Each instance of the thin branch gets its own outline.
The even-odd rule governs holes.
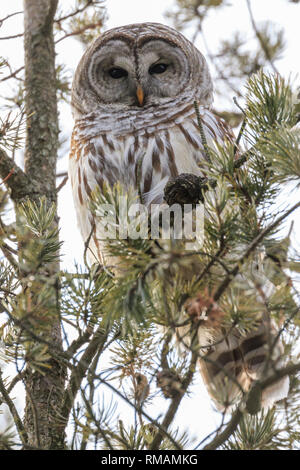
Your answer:
[[[23,444],[26,444],[28,437],[24,427],[21,419],[14,404],[7,391],[3,382],[2,377],[2,373],[0,370],[0,392],[2,395],[4,400],[7,405],[14,420],[14,422],[18,431],[19,436]]]
[[[229,273],[225,278],[215,293],[213,297],[215,303],[219,299],[224,291],[230,283],[235,276],[239,273],[240,269],[244,262],[248,259],[251,254],[265,237],[267,235],[295,210],[300,207],[300,202],[298,202],[263,230],[260,233],[252,242],[244,254],[236,265]],[[208,308],[207,315],[209,312]]]
[[[20,33],[18,34],[4,37],[0,37],[0,40],[5,40],[14,39],[20,37],[21,37],[25,34],[24,33]]]
[[[1,147],[0,149],[0,177],[3,178],[3,182],[5,182],[6,187],[11,190],[11,195],[12,199],[16,202],[33,192],[32,183],[27,176],[20,167],[18,167],[14,161],[7,154]]]
[[[12,252],[12,249],[2,240],[0,240],[0,248],[2,251],[4,255],[10,264],[15,270],[17,272],[19,269],[18,263],[17,262],[11,252]]]
[[[67,422],[70,413],[77,393],[80,388],[81,383],[89,367],[94,356],[97,352],[103,348],[109,332],[103,332],[103,328],[102,325],[99,325],[91,340],[81,358],[74,369],[72,373],[64,395],[64,397],[61,414]]]
[[[214,436],[212,435],[218,436],[221,429],[223,428],[224,424],[225,417],[227,410],[227,408],[225,408],[225,409],[222,413],[222,420],[218,428],[211,432],[198,443],[194,450],[196,450],[206,441],[211,437]]]
[[[149,415],[140,407],[138,407],[134,404],[116,388],[104,379],[101,378],[99,374],[95,378],[101,382],[133,408],[139,412],[151,423],[161,431],[162,435],[165,435],[172,443],[177,450],[182,450],[180,446],[160,423],[154,419]]]
[[[75,31],[68,33],[54,42],[57,44],[67,38],[70,37],[82,34],[83,33],[87,30],[90,29],[94,29],[100,26],[102,26],[103,22],[101,21],[102,22],[93,23],[89,23],[84,26],[83,27],[78,29]]]
[[[204,45],[207,54],[211,62],[215,68],[220,77],[234,93],[241,97],[242,95],[240,91],[232,84],[229,78],[224,75],[222,68],[220,68],[212,53],[211,52],[209,47],[203,30],[202,25],[199,31],[201,35]]]
[[[208,274],[210,269],[215,263],[216,262],[220,262],[218,258],[221,256],[224,249],[223,243],[221,243],[221,245],[216,254],[214,255],[210,255],[211,259],[207,265],[205,266],[201,272],[196,278],[193,283],[193,287],[194,286],[200,282],[206,274]],[[226,272],[228,273],[228,268],[226,268]]]
[[[270,52],[266,43],[265,42],[263,37],[258,29],[256,24],[255,21],[252,9],[250,0],[246,0],[248,10],[250,17],[251,23],[256,36],[264,52],[266,58],[270,64],[273,69],[274,72],[278,74],[279,73],[275,65],[274,64],[270,55]]]
[[[96,354],[90,367],[88,373],[87,379],[89,386],[89,398],[87,399],[84,391],[81,386],[81,395],[85,403],[86,408],[87,412],[86,421],[86,427],[88,427],[90,419],[93,419],[93,421],[97,427],[98,430],[110,450],[114,450],[113,449],[105,433],[99,425],[95,415],[93,411],[92,406],[94,402],[95,388],[95,384],[93,378],[96,374],[97,367],[102,350],[99,350]],[[80,446],[80,450],[85,450],[88,443],[89,434],[83,433],[81,444]]]
[[[68,180],[68,176],[65,176],[63,180],[59,185],[56,190],[57,193],[64,187]]]
[[[0,80],[2,82],[7,80],[11,78],[16,78],[16,75],[25,68],[23,67],[25,66],[21,66],[21,67],[13,72],[10,73],[10,75],[6,76]]]
[[[295,363],[297,364],[290,364],[287,366],[283,368],[275,370],[274,374],[271,376],[259,382],[259,384],[262,391],[266,388],[267,388],[286,376],[294,375],[298,372],[300,371],[300,363]],[[251,389],[249,393],[249,397],[251,394]]]
[[[202,450],[215,450],[226,441],[227,441],[234,432],[238,426],[240,422],[243,415],[244,414],[238,408],[233,414],[231,419],[229,423],[227,425],[223,432],[216,436],[209,444],[205,446]]]
[[[81,13],[87,9],[88,7],[92,5],[93,1],[94,0],[88,0],[86,4],[82,7],[77,9],[71,13],[54,20],[56,21],[53,22],[60,24],[59,23],[75,16],[80,13]]]
[[[18,382],[23,379],[23,373],[18,373],[12,380],[10,383],[10,384],[6,390],[6,391],[9,395],[10,393]],[[3,402],[4,401],[0,399],[0,407]]]
[[[92,326],[91,327],[87,327],[86,331],[80,336],[72,342],[66,352],[66,353],[69,357],[73,357],[80,347],[88,341],[93,331]]]
[[[0,20],[0,27],[2,26],[3,22],[12,17],[20,14],[23,14],[23,11],[20,11],[12,13],[1,19]]]
[[[88,400],[85,395],[83,391],[84,390],[81,390],[81,394],[86,407],[87,413],[88,413],[87,422],[88,424],[88,419],[92,419],[93,423],[96,427],[99,434],[100,434],[107,446],[109,450],[114,450],[108,438],[107,437],[106,432],[102,430],[94,413],[92,407],[90,403],[92,403],[91,398]],[[88,436],[83,435],[82,441],[80,446],[80,450],[85,450],[88,442]]]
[[[8,174],[4,179],[3,181],[2,179],[2,183],[0,183],[0,187],[1,185],[2,184],[6,182],[5,181],[7,181],[11,176],[12,175],[14,174],[15,170],[13,167]]]
[[[165,432],[167,431],[174,418],[179,406],[181,401],[185,394],[193,378],[195,371],[198,358],[198,352],[193,352],[189,368],[187,373],[182,383],[181,389],[172,400],[172,401],[165,415],[164,419],[162,423],[162,427],[164,431],[163,433],[160,429],[154,438],[152,443],[149,450],[155,450],[159,449],[159,447],[164,437]]]

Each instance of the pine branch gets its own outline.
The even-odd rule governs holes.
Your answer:
[[[24,68],[26,67],[22,66],[20,67],[13,72],[12,72],[8,75],[1,79],[0,78],[0,82],[3,82],[10,79],[11,78],[16,78],[16,75],[23,70],[24,70]]]
[[[252,10],[251,4],[250,0],[246,0],[248,10],[250,17],[251,23],[256,36],[264,52],[266,58],[270,64],[273,69],[274,72],[278,74],[279,73],[270,55],[270,52],[266,43],[265,42],[263,37],[257,27]]]
[[[154,438],[152,444],[151,442],[150,450],[155,450],[159,449],[161,443],[164,437],[165,432],[167,431],[174,418],[182,399],[184,396],[188,388],[192,381],[195,371],[198,358],[198,352],[193,352],[191,360],[188,371],[182,383],[181,388],[172,400],[172,401],[162,423],[162,427],[164,431],[160,430],[159,431]]]
[[[262,391],[263,390],[267,388],[286,376],[290,376],[294,375],[298,372],[300,371],[300,363],[295,363],[297,364],[290,364],[287,366],[283,368],[279,369],[276,370],[272,376],[268,377],[266,379],[259,381],[259,385]],[[251,390],[249,394],[249,395],[251,399]]]
[[[78,36],[79,36],[86,31],[90,29],[94,29],[100,26],[102,26],[103,22],[101,21],[97,22],[92,22],[85,25],[77,29],[76,30],[66,34],[62,37],[55,41],[55,44],[57,44],[62,41],[69,37]]]
[[[10,383],[8,387],[6,387],[6,391],[9,396],[10,393],[18,382],[23,379],[24,374],[22,373],[18,373],[13,379]],[[3,402],[3,400],[0,400],[0,407]]]
[[[8,391],[7,391],[2,379],[2,373],[0,370],[0,392],[2,395],[5,402],[8,407],[13,418],[20,438],[22,443],[26,444],[28,437],[24,427],[21,419],[14,404],[9,395]]]
[[[58,17],[60,18],[55,19],[55,23],[59,24],[64,21],[69,19],[83,12],[93,4],[93,0],[88,0],[87,3],[80,8],[80,7],[75,10],[72,12],[64,16]]]
[[[17,38],[22,37],[23,37],[24,33],[18,33],[20,34],[13,35],[2,37],[0,37],[0,40],[8,40]]]
[[[88,327],[87,327],[86,331],[71,343],[69,347],[66,352],[66,353],[70,358],[74,356],[74,355],[82,345],[89,341],[89,339],[93,332],[93,330],[92,326]]]
[[[22,199],[34,193],[34,185],[22,169],[18,167],[14,161],[10,158],[4,150],[0,146],[0,175],[7,188],[11,189],[11,196],[14,202],[18,202]]]
[[[19,11],[17,12],[16,12],[9,14],[5,17],[0,19],[0,26],[1,28],[4,22],[5,21],[10,18],[17,15],[22,14],[23,14],[23,11]]]
[[[230,283],[235,277],[239,273],[240,269],[243,264],[255,250],[265,237],[271,232],[285,219],[293,212],[300,207],[300,202],[298,202],[283,214],[279,217],[272,223],[263,230],[260,233],[251,243],[246,251],[234,268],[233,268],[225,278],[217,290],[213,297],[216,302],[221,296]]]
[[[14,268],[16,273],[19,271],[19,267],[17,262],[14,257],[12,253],[12,249],[2,240],[0,238],[0,248],[10,265]]]
[[[122,399],[135,410],[140,413],[156,428],[161,432],[162,436],[164,436],[171,441],[176,450],[182,450],[180,446],[178,444],[163,426],[158,421],[154,419],[148,414],[140,407],[138,407],[133,403],[108,381],[104,379],[103,380],[99,374],[95,378],[105,385],[113,392]]]
[[[76,395],[80,387],[82,381],[88,369],[95,354],[103,348],[109,332],[103,332],[103,328],[101,324],[97,329],[90,341],[86,349],[81,358],[74,368],[64,394],[63,403],[61,413],[66,422],[67,423]]]
[[[237,428],[242,418],[243,414],[238,408],[233,414],[230,421],[227,425],[225,429],[218,435],[208,444],[201,450],[215,450],[219,448],[222,444],[228,440]]]

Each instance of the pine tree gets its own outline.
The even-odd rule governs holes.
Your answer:
[[[24,0],[24,33],[25,65],[14,72],[5,58],[1,62],[2,80],[15,80],[18,86],[8,111],[3,108],[0,125],[0,245],[3,255],[0,261],[1,362],[10,365],[0,370],[0,405],[5,404],[9,418],[7,426],[0,434],[1,449],[182,449],[228,450],[293,449],[299,447],[299,369],[297,339],[299,335],[299,299],[295,284],[299,267],[299,254],[291,242],[291,229],[285,229],[289,216],[299,211],[300,203],[294,200],[300,177],[299,100],[292,84],[277,73],[275,62],[283,47],[282,31],[272,38],[267,27],[257,29],[249,1],[248,5],[259,47],[253,55],[238,54],[240,37],[236,36],[231,44],[222,44],[222,56],[232,74],[221,78],[231,90],[243,78],[247,79],[246,93],[239,91],[238,110],[224,116],[240,126],[235,144],[229,142],[207,149],[210,163],[202,162],[207,179],[200,184],[199,191],[207,213],[202,248],[196,251],[185,251],[183,241],[125,238],[120,237],[121,220],[111,220],[117,236],[109,245],[111,255],[119,257],[124,268],[119,276],[96,265],[75,266],[71,273],[60,268],[60,252],[64,241],[59,239],[59,223],[57,213],[57,195],[66,181],[66,175],[56,173],[59,138],[57,103],[69,97],[69,83],[63,66],[55,64],[55,44],[72,35],[85,44],[102,31],[106,12],[102,1],[76,0],[73,11],[64,12],[58,0]],[[238,327],[242,331],[255,327],[258,312],[267,312],[279,325],[278,337],[284,344],[283,364],[261,378],[248,393],[243,393],[231,414],[221,415],[220,426],[199,443],[193,442],[190,435],[174,424],[174,418],[198,373],[198,362],[202,347],[197,342],[197,323],[186,307],[186,300],[199,295],[205,296],[209,290],[210,310],[214,304],[222,312],[224,328]],[[192,21],[203,35],[202,24],[210,8],[219,8],[225,5],[224,1],[177,0],[178,9],[173,15],[179,28]],[[269,411],[260,411],[260,392],[286,374],[290,377],[290,394]],[[118,185],[94,196],[93,209],[98,217],[103,203],[111,204],[117,213],[119,197],[125,190]],[[274,287],[272,296],[265,298],[253,272],[258,260],[266,280]],[[179,350],[175,337],[179,327],[194,330],[192,340]],[[133,409],[133,419],[119,419],[117,408],[121,399]],[[190,280],[184,275],[194,261],[202,270]],[[26,399],[22,410],[15,398],[16,387],[20,387]],[[24,164],[16,165],[16,153],[24,148]],[[278,206],[282,189],[290,188],[288,198]],[[157,399],[164,400],[166,412],[155,409]],[[109,403],[102,393],[103,388],[110,391],[112,398]],[[233,75],[234,61],[239,61],[239,76]],[[266,63],[270,64],[271,72],[258,70]],[[127,195],[128,203],[136,201],[130,191]]]

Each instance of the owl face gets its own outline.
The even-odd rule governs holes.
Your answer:
[[[154,23],[145,23],[141,24],[129,25],[107,31],[87,49],[78,66],[74,79],[72,97],[73,109],[82,115],[103,107],[113,109],[134,109],[147,108],[164,104],[180,96],[189,96],[191,101],[201,98],[201,104],[208,105],[212,100],[212,84],[206,61],[200,52],[185,37],[175,30],[166,26]]]
[[[102,102],[112,104],[121,104],[129,106],[144,106],[161,102],[160,98],[167,98],[177,96],[187,84],[190,74],[190,67],[186,56],[180,48],[161,39],[150,39],[136,49],[123,40],[117,39],[109,41],[100,48],[97,54],[94,54],[89,65],[88,73],[94,92]]]

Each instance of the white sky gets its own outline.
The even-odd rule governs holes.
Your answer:
[[[285,0],[252,0],[253,12],[257,21],[271,20],[284,28],[287,41],[287,47],[282,59],[276,64],[279,70],[286,78],[291,74],[295,77],[299,72],[299,39],[300,9],[299,5],[290,4]],[[106,4],[108,11],[107,29],[129,23],[150,21],[167,23],[163,13],[172,8],[173,0],[107,0]],[[216,428],[219,418],[213,411],[210,400],[198,377],[196,382],[191,389],[192,393],[190,398],[186,399],[178,412],[176,422],[190,430],[191,435],[197,435],[197,441]],[[223,8],[211,14],[204,26],[207,40],[212,51],[216,51],[220,39],[230,38],[234,31],[239,30],[249,38],[253,37],[245,0],[231,0],[231,5],[235,8]],[[59,212],[61,223],[61,239],[65,241],[62,250],[63,254],[62,267],[71,270],[74,265],[74,260],[82,264],[82,248],[83,244],[77,227],[69,183],[60,191],[59,200]],[[75,39],[71,38],[59,43],[57,50],[59,63],[65,63],[70,72],[74,71],[83,51],[82,47]],[[22,41],[17,39],[9,41],[0,41],[0,55],[8,57],[13,69],[18,68],[23,62],[23,54]],[[23,31],[22,20],[22,14],[6,22],[0,30],[0,37],[17,33]],[[72,120],[69,107],[65,105],[61,107],[61,125],[63,136],[69,139],[72,127]],[[0,19],[8,14],[22,9],[23,2],[19,0],[0,0]],[[59,172],[67,169],[67,153],[68,145],[64,145],[65,151],[59,162]],[[163,410],[166,406],[165,400],[159,399],[156,403],[155,409]],[[119,411],[123,414],[123,420],[130,411],[120,403]],[[61,6],[74,5],[74,0],[60,0]],[[3,87],[0,91],[1,97],[7,92],[7,88]],[[186,35],[191,38],[193,31],[186,31]],[[200,49],[204,50],[200,40],[197,44]]]

